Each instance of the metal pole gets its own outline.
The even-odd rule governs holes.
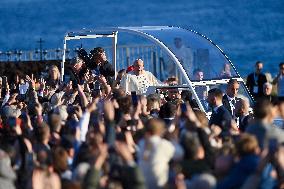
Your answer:
[[[61,80],[63,83],[64,73],[64,67],[66,55],[67,44],[65,43],[67,43],[66,39],[66,35],[64,39],[64,40],[63,55],[61,65]]]
[[[44,60],[42,58],[43,51],[42,50],[42,44],[44,43],[44,39],[43,41],[41,37],[39,41],[36,41],[39,43],[40,51],[40,61]]]
[[[112,59],[115,70],[115,79],[117,75],[117,68],[116,61],[117,47],[117,33],[119,32],[116,31],[112,34],[114,34],[113,41],[112,39],[113,45],[113,55]]]

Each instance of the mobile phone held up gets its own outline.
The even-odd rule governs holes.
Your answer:
[[[137,91],[132,91],[131,94],[132,99],[132,103],[134,107],[137,107],[138,103],[138,98],[136,92]]]
[[[187,108],[186,103],[183,103],[179,106],[181,107],[181,111],[182,113],[186,113],[187,112]]]

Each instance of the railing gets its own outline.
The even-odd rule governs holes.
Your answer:
[[[50,60],[62,60],[63,53],[63,49],[58,48],[56,49],[48,49],[38,50],[40,49],[23,51],[24,50],[18,50],[0,51],[0,62],[7,62],[12,61],[10,62],[21,61],[29,61]],[[131,57],[132,58],[133,56],[133,59],[138,58],[142,58],[142,56],[145,56],[145,53],[150,52],[154,52],[158,53],[156,47],[156,51],[155,46],[147,45],[126,45],[124,46],[118,46],[117,50],[118,52],[117,53],[118,59],[126,60],[128,63],[132,61]],[[75,56],[79,48],[74,48],[76,49],[67,49],[66,54],[67,59],[69,59]],[[111,59],[112,49],[112,47],[104,47],[104,48],[109,59]],[[136,57],[139,56],[141,57]]]
[[[150,45],[121,45],[117,47],[117,70],[124,69],[131,65],[135,59],[140,58],[144,61],[145,65],[145,69],[149,70],[153,70],[155,75],[157,76],[161,74],[161,70],[163,70],[163,66],[162,62],[164,61],[163,56],[164,55],[162,51],[158,46]],[[63,53],[63,49],[57,48],[59,49],[52,49],[44,50],[40,51],[39,49],[35,50],[23,51],[19,50],[9,51],[4,52],[0,50],[0,62],[22,62],[26,61],[57,60],[62,60]],[[80,48],[74,49],[67,49],[66,54],[66,59],[70,59],[74,57],[79,49]],[[102,47],[104,48],[109,61],[112,62],[112,47],[111,46],[107,47]]]

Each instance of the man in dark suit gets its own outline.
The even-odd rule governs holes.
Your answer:
[[[221,90],[216,88],[214,88],[208,91],[208,98],[207,100],[210,106],[211,108],[212,106],[212,113],[211,117],[209,121],[209,125],[218,125],[222,130],[221,136],[222,134],[223,136],[228,134],[231,127],[231,123],[232,119],[231,113],[226,109],[222,103],[223,94]]]
[[[236,104],[235,114],[238,118],[239,116],[239,130],[242,132],[244,132],[253,119],[253,116],[249,114],[249,110],[250,106],[249,99],[245,98],[241,99],[240,99],[239,103]]]
[[[224,106],[231,114],[234,119],[236,118],[235,113],[235,109],[237,102],[238,104],[240,100],[241,99],[237,97],[238,92],[239,88],[239,84],[237,80],[235,79],[230,79],[228,83],[226,93],[223,97],[222,102]]]
[[[256,99],[260,97],[264,96],[263,89],[263,84],[267,82],[267,78],[266,77],[262,72],[263,67],[263,63],[259,61],[257,61],[255,65],[255,72],[248,75],[246,83],[246,85],[248,88],[248,89],[250,92],[254,97]]]

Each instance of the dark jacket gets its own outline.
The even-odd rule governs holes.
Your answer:
[[[231,114],[223,105],[219,107],[216,112],[213,111],[209,121],[209,125],[213,125],[212,124],[220,126],[222,130],[222,134],[228,133],[229,129],[231,128],[231,124],[232,118]]]
[[[72,80],[72,83],[73,87],[78,85],[80,83],[80,79],[79,74],[75,73],[71,67],[68,67],[65,72],[65,75],[69,75],[70,79],[71,82]]]
[[[121,168],[121,174],[119,179],[124,189],[125,188],[142,189],[146,189],[145,182],[143,175],[138,166],[134,165],[135,166],[130,166],[126,165],[122,167]],[[94,189],[99,188],[100,175],[100,171],[95,169],[94,167],[91,167],[88,171],[84,179],[83,186],[84,189]]]
[[[278,101],[278,97],[276,96],[270,95],[266,96],[265,94],[264,98],[268,100],[273,104],[276,104]]]
[[[88,65],[88,68],[91,70],[95,70],[97,76],[98,75],[103,75],[106,79],[109,84],[111,84],[113,82],[113,78],[115,75],[115,71],[111,64],[107,61],[105,63],[100,66],[99,67],[93,63]]]
[[[232,112],[228,96],[227,95],[226,93],[223,97],[222,102],[224,107],[231,113],[232,117],[235,117],[235,113],[234,111],[232,115]],[[235,97],[235,104],[233,104],[235,108],[236,102],[237,104],[240,100],[240,98]]]
[[[256,77],[255,73],[250,73],[252,74],[249,74],[247,78],[246,85],[248,88],[248,89],[252,95],[256,98],[261,97],[264,95],[263,91],[263,87],[264,83],[268,82],[267,81],[267,79],[265,75],[261,73],[259,74],[257,78],[258,78],[256,82],[255,79],[255,75]],[[258,92],[255,93],[254,90],[255,85],[257,88],[258,86]]]
[[[258,165],[259,161],[260,158],[258,156],[254,155],[246,155],[248,156],[241,157],[240,161],[233,167],[229,173],[229,175],[227,176],[222,180],[217,183],[217,185],[216,189],[237,189],[241,187],[242,185],[251,174],[254,173]]]
[[[252,115],[246,115],[248,116],[240,117],[239,120],[239,129],[241,132],[245,132],[245,131],[249,124],[253,119]]]

